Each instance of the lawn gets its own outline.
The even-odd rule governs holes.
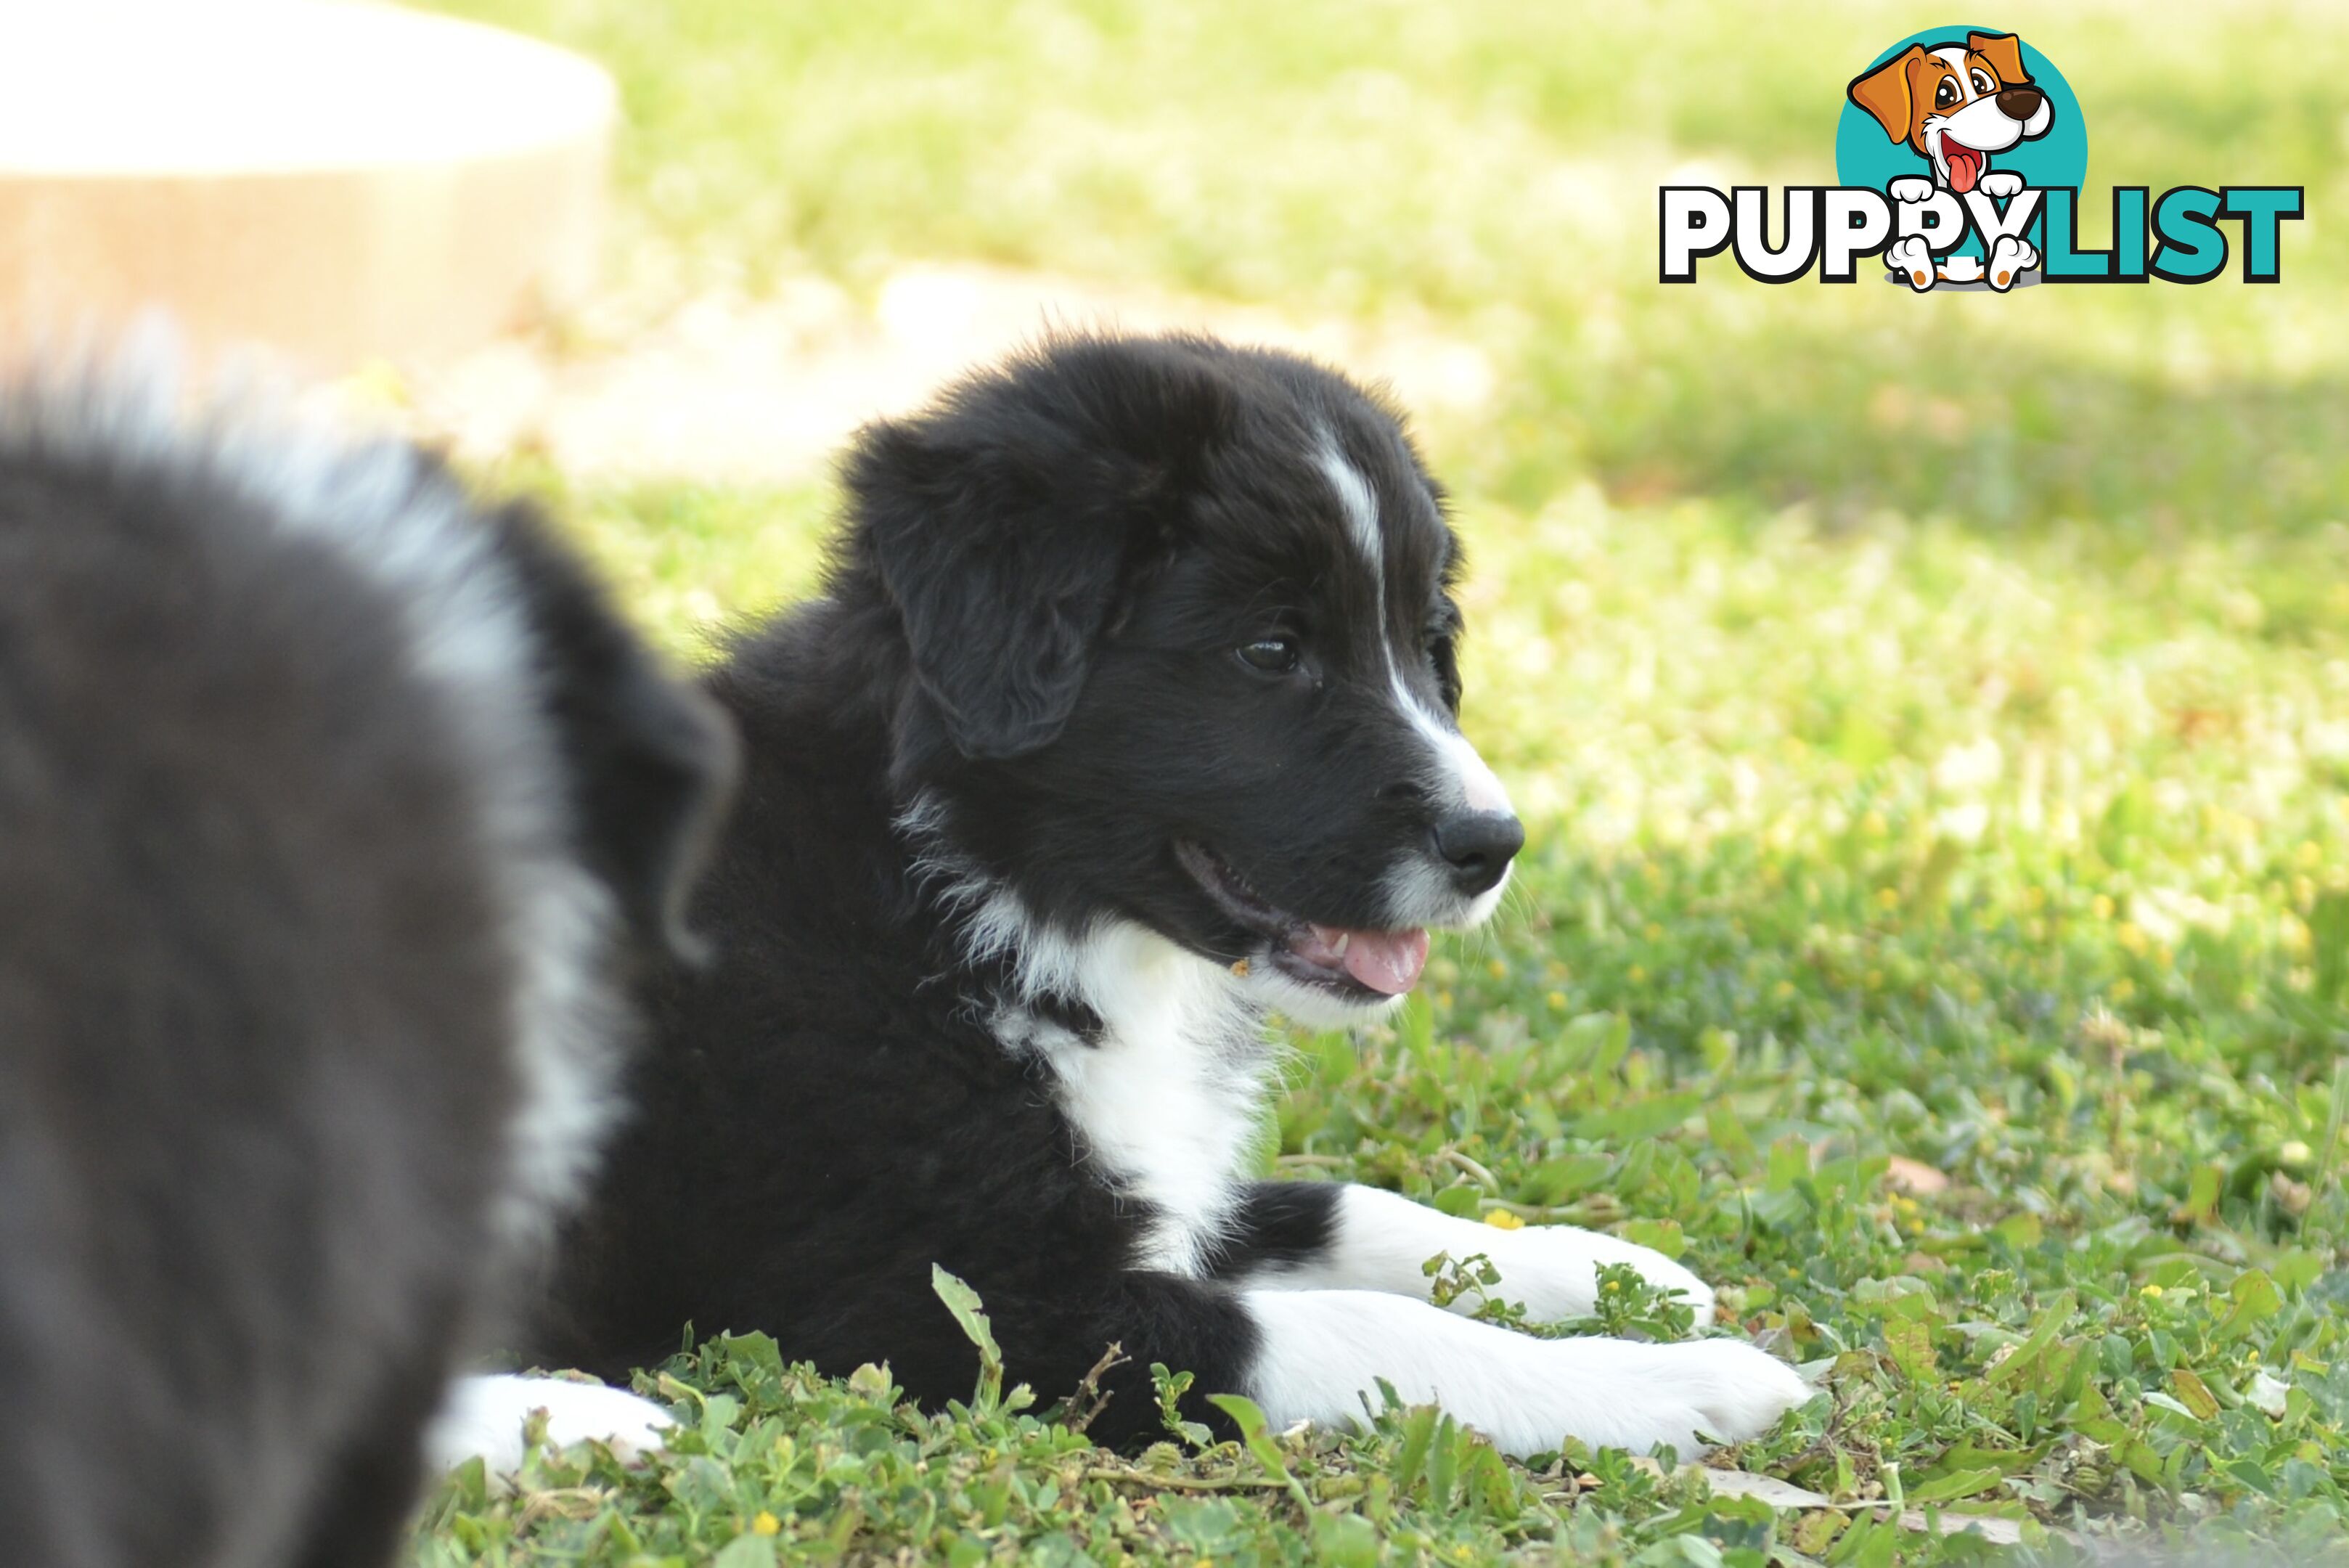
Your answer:
[[[713,1341],[648,1374],[688,1423],[669,1455],[632,1471],[593,1451],[540,1457],[508,1497],[460,1475],[428,1508],[417,1563],[853,1561],[1475,1562],[1565,1556],[1702,1567],[2064,1558],[2115,1543],[2349,1560],[2349,1197],[2340,1179],[2349,1045],[2349,16],[2324,5],[2018,7],[2000,16],[2064,67],[2089,118],[2090,184],[2303,183],[2278,287],[2054,288],[1919,299],[1876,283],[1764,288],[1720,265],[1690,289],[1653,282],[1656,183],[1823,182],[1843,82],[1885,44],[1936,17],[1845,6],[1288,4],[466,0],[451,8],[570,44],[612,67],[628,102],[613,274],[644,298],[760,293],[812,274],[861,296],[906,261],[987,261],[1416,332],[1470,346],[1495,372],[1482,405],[1433,411],[1421,428],[1473,549],[1467,726],[1525,805],[1532,842],[1508,909],[1489,933],[1444,948],[1396,1029],[1302,1036],[1263,1163],[1295,1179],[1367,1179],[1494,1222],[1601,1224],[1681,1255],[1721,1286],[1740,1327],[1817,1373],[1820,1394],[1772,1436],[1710,1461],[1803,1488],[1781,1507],[1680,1466],[1593,1453],[1519,1468],[1426,1412],[1388,1412],[1372,1429],[1199,1449],[1182,1434],[1130,1465],[1043,1417],[1071,1390],[992,1391],[935,1418],[895,1404],[884,1368],[825,1382],[754,1338]],[[547,492],[672,647],[805,587],[833,499],[827,486],[585,482],[519,452],[488,475]]]

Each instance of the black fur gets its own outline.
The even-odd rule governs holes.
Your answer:
[[[660,927],[708,833],[731,765],[730,737],[703,701],[667,680],[576,567],[523,510],[476,517],[437,464],[394,448],[328,453],[328,471],[369,470],[380,482],[298,517],[271,475],[319,461],[313,438],[222,424],[178,429],[166,409],[100,377],[0,395],[0,1526],[11,1560],[64,1568],[146,1564],[379,1563],[390,1557],[419,1483],[419,1434],[520,1258],[492,1212],[513,1195],[506,1126],[517,1110],[515,961],[496,877],[510,849],[481,804],[487,767],[529,768],[560,790],[551,820],[640,930]],[[364,509],[440,508],[493,542],[478,565],[524,607],[529,704],[552,722],[495,765],[462,732],[462,695],[418,676],[414,603],[348,545]],[[586,957],[609,972],[662,957],[616,919]]]
[[[1059,1102],[1050,1064],[1000,1036],[1007,1008],[1092,1040],[1100,1023],[1077,996],[1018,996],[1007,960],[969,950],[958,875],[1015,892],[1040,927],[1064,934],[1127,920],[1226,966],[1264,961],[1264,936],[1208,895],[1174,846],[1203,843],[1268,904],[1339,928],[1399,926],[1381,877],[1431,848],[1447,811],[1396,701],[1398,684],[1433,713],[1456,707],[1456,541],[1394,414],[1346,380],[1299,359],[1190,339],[1063,339],[959,386],[927,413],[869,428],[846,463],[851,514],[823,595],[741,642],[708,688],[742,727],[744,798],[693,909],[718,953],[709,971],[657,987],[657,1043],[633,1080],[639,1110],[566,1250],[537,1349],[550,1362],[616,1374],[674,1352],[681,1331],[761,1330],[831,1374],[882,1361],[926,1402],[968,1396],[977,1361],[930,1288],[934,1262],[969,1281],[985,1299],[1012,1372],[1049,1399],[1070,1392],[1112,1341],[1126,1353],[1094,1435],[1129,1445],[1158,1435],[1148,1364],[1192,1368],[1200,1392],[1239,1388],[1256,1335],[1225,1275],[1311,1252],[1329,1240],[1332,1188],[1263,1187],[1244,1192],[1199,1278],[1152,1266],[1143,1239],[1154,1210],[1101,1165]],[[1338,454],[1371,487],[1383,531],[1384,583],[1360,564],[1323,453]],[[1300,647],[1295,670],[1251,669],[1234,650],[1280,635]],[[910,833],[901,815],[920,804],[936,821]]]

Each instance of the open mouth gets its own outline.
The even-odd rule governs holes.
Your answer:
[[[1986,160],[1986,154],[1951,140],[1945,132],[1940,142],[1940,151],[1948,171],[1951,188],[1961,196],[1975,189]]]
[[[1265,959],[1290,980],[1360,1002],[1380,1001],[1409,992],[1421,977],[1429,951],[1429,935],[1423,928],[1392,930],[1358,929],[1312,922],[1278,909],[1250,888],[1221,857],[1195,842],[1176,841],[1175,857],[1223,914],[1263,940]]]

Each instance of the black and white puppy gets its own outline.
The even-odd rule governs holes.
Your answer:
[[[168,372],[123,365],[35,378],[0,393],[0,1511],[11,1560],[54,1567],[383,1563],[392,1553],[421,1480],[421,1438],[452,1372],[585,1179],[632,1037],[625,985],[678,947],[684,881],[711,837],[734,762],[730,732],[705,698],[669,679],[526,510],[478,511],[442,467],[403,443],[351,444],[264,417],[183,410]],[[590,1423],[627,1427],[630,1397],[605,1395]]]
[[[1199,1390],[1245,1393],[1278,1424],[1355,1418],[1382,1377],[1410,1401],[1437,1401],[1521,1456],[1573,1438],[1640,1449],[1753,1436],[1807,1394],[1795,1372],[1747,1343],[1534,1339],[1433,1307],[1422,1263],[1437,1252],[1492,1255],[1510,1293],[1547,1319],[1588,1313],[1599,1262],[1625,1260],[1712,1310],[1706,1287],[1657,1252],[1566,1227],[1500,1232],[1363,1187],[1249,1181],[1243,1174],[1275,1077],[1267,1012],[1337,1025],[1384,1015],[1420,977],[1431,929],[1472,927],[1493,910],[1523,835],[1500,784],[1457,729],[1460,545],[1396,413],[1342,378],[1297,358],[1192,338],[1061,338],[957,386],[926,413],[870,426],[846,462],[850,515],[823,593],[740,644],[709,685],[745,733],[745,797],[694,908],[719,954],[710,970],[660,988],[655,1047],[631,1079],[638,1110],[566,1249],[541,1350],[612,1374],[673,1351],[681,1331],[761,1330],[832,1374],[879,1361],[924,1402],[968,1395],[975,1360],[929,1285],[935,1262],[984,1296],[1012,1372],[1048,1397],[1071,1390],[1112,1341],[1126,1353],[1094,1435],[1124,1445],[1158,1435],[1148,1364],[1194,1370]]]

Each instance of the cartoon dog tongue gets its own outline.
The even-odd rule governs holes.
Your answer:
[[[1985,158],[1981,152],[1944,138],[1941,144],[1941,151],[1948,165],[1950,183],[1954,192],[1962,195],[1975,189]]]
[[[1392,932],[1350,929],[1312,923],[1291,945],[1294,951],[1310,962],[1329,967],[1340,967],[1363,987],[1386,994],[1400,994],[1410,991],[1422,974],[1429,952],[1430,938],[1423,928]]]

